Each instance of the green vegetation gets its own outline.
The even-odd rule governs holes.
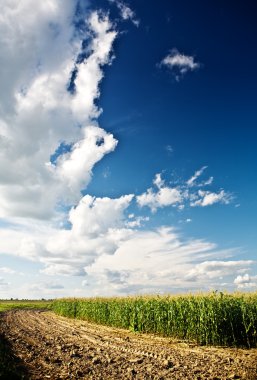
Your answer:
[[[53,301],[49,300],[0,300],[0,312],[1,312],[13,309],[39,309],[50,308]]]
[[[58,315],[81,319],[101,324],[128,329],[138,332],[154,333],[164,336],[168,336],[190,341],[194,341],[202,345],[214,345],[252,347],[257,347],[257,293],[243,293],[227,294],[214,292],[209,294],[180,296],[158,296],[111,298],[67,299],[61,299],[53,301],[52,308]]]

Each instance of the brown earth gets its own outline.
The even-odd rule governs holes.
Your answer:
[[[257,379],[257,349],[248,350],[227,348],[201,347],[194,344],[143,334],[137,334],[124,330],[96,325],[83,321],[73,320],[57,316],[50,312],[17,310],[13,310],[2,314],[0,322],[0,331],[8,341],[14,355],[20,359],[27,371],[26,379],[100,379],[104,380],[113,379],[117,380],[122,379],[184,379],[194,380],[203,379],[241,379],[250,380]]]

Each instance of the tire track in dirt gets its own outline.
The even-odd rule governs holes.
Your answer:
[[[10,343],[15,354],[24,362],[29,374],[28,379],[101,379],[105,380],[112,379],[150,379],[181,379],[198,380],[202,379],[219,380],[237,379],[248,380],[257,380],[257,349],[246,350],[240,349],[204,347],[155,336],[131,333],[125,330],[96,325],[82,321],[63,318],[49,312],[22,310],[14,310],[2,314],[0,322],[0,329]]]

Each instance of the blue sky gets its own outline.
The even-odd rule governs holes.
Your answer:
[[[157,7],[156,2],[130,1],[111,0],[102,1],[50,0],[35,6],[33,0],[22,4],[18,1],[5,1],[0,22],[1,67],[0,138],[0,298],[17,297],[35,298],[69,296],[114,295],[219,290],[257,290],[256,246],[256,122],[257,54],[254,48],[257,25],[255,21],[256,5],[254,1],[238,2],[232,6],[222,1],[211,3],[200,1],[163,1]]]

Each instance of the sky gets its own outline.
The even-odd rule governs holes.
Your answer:
[[[123,296],[133,294],[172,294],[204,291],[257,291],[256,243],[257,209],[256,191],[257,99],[256,2],[252,0],[234,2],[189,0],[164,0],[160,2],[136,0],[46,0],[42,2],[7,0],[2,3],[0,20],[0,298],[39,298],[107,296]]]

